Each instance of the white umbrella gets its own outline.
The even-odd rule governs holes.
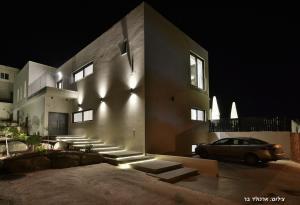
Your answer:
[[[211,121],[212,120],[219,120],[220,118],[220,114],[218,106],[217,100],[215,96],[213,96],[212,107]]]
[[[232,105],[231,109],[231,113],[230,118],[233,119],[238,119],[238,115],[235,102],[233,102]]]

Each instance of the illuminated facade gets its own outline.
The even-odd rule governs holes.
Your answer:
[[[189,154],[193,144],[207,141],[208,133],[209,96],[208,59],[208,52],[200,46],[149,6],[142,3],[108,30],[57,69],[30,61],[20,72],[17,77],[18,81],[14,87],[14,119],[27,126],[30,133],[38,132],[43,135],[58,135],[71,134],[82,135],[94,139],[100,139],[106,143],[125,147],[130,150],[152,153],[177,154]]]

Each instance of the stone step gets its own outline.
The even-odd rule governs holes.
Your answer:
[[[56,136],[56,138],[66,138],[64,139],[73,138],[85,138],[85,137],[78,135],[58,135],[60,136]]]
[[[122,164],[131,163],[147,160],[151,160],[155,158],[152,156],[147,156],[141,155],[143,156],[135,156],[120,158],[117,159],[115,158],[104,157],[105,160],[109,163],[113,165],[118,165]]]
[[[131,156],[142,155],[144,154],[142,152],[130,151],[121,151],[119,152],[109,153],[103,154],[104,157],[113,158],[127,157]]]
[[[162,160],[153,160],[155,161],[143,162],[132,165],[132,167],[138,170],[149,173],[157,174],[177,169],[182,168],[182,164],[177,162],[166,161]]]
[[[99,148],[104,146],[106,145],[102,142],[100,143],[90,143],[93,145],[92,148],[98,148],[99,146]],[[73,144],[72,146],[74,147],[83,148],[87,146],[88,145],[90,144]]]
[[[87,140],[83,141],[72,141],[72,143],[77,145],[82,144],[103,144],[103,142],[99,140]]]
[[[116,146],[104,146],[100,147],[92,148],[93,151],[101,152],[102,151],[125,151],[124,148]]]
[[[172,183],[176,182],[188,177],[198,175],[198,171],[199,170],[190,168],[184,167],[182,168],[181,168],[165,172],[158,174],[148,174],[148,175],[159,178],[159,180],[167,182]]]

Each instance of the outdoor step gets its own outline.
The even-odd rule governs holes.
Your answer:
[[[56,138],[85,138],[85,137],[78,135],[58,135],[60,136],[56,136]]]
[[[130,151],[121,151],[119,152],[109,153],[103,154],[104,157],[113,158],[127,157],[131,156],[142,155],[144,154],[142,152]]]
[[[124,148],[116,146],[102,146],[104,147],[100,147],[92,148],[93,151],[99,151],[97,152],[106,151],[124,151]]]
[[[97,142],[99,143],[90,143],[76,144],[73,143],[72,146],[76,147],[80,147],[78,148],[82,147],[83,148],[89,145],[92,145],[92,148],[95,148],[103,145],[105,143],[101,142]]]
[[[105,160],[109,163],[113,165],[116,165],[128,163],[132,163],[146,160],[151,160],[155,158],[152,156],[146,156],[142,155],[144,156],[134,156],[117,159],[115,158],[104,157]]]
[[[132,167],[138,170],[149,173],[157,174],[177,169],[182,168],[182,164],[177,162],[166,161],[162,160],[153,160],[155,161],[143,162],[132,165]]]
[[[83,141],[72,141],[73,144],[103,144],[103,142],[98,140],[87,140]]]
[[[170,182],[168,183],[173,183],[181,180],[188,177],[198,175],[198,171],[199,170],[190,168],[184,167],[182,168],[181,168],[165,172],[158,174],[148,174],[148,175],[159,178],[161,181]]]

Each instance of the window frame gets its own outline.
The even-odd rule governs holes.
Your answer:
[[[78,69],[72,72],[73,82],[75,83],[80,81],[93,74],[94,72],[94,62],[92,62],[94,61],[90,62],[86,64]],[[85,69],[91,65],[93,65],[93,68],[92,73],[91,73],[87,75],[85,73]],[[83,77],[77,80],[75,80],[75,75],[80,72],[82,71],[83,73]]]
[[[190,110],[190,120],[194,121],[205,122],[206,122],[206,111],[202,109],[196,107],[192,107]],[[202,111],[204,116],[203,119],[204,120],[198,120],[198,111]],[[192,119],[192,110],[196,110],[196,119]]]
[[[80,123],[89,122],[94,120],[94,110],[93,109],[89,109],[87,110],[77,111],[72,113],[72,123]],[[92,111],[92,120],[84,120],[84,112],[88,112],[86,111]],[[81,119],[81,121],[75,122],[74,121],[74,114],[78,114],[76,113],[81,113],[82,114]]]
[[[195,52],[190,51],[189,54],[189,84],[191,87],[200,91],[206,91],[206,86],[205,69],[206,65],[205,63],[205,59],[194,53]],[[191,68],[190,61],[191,63],[190,59],[192,55],[195,59],[196,67],[196,78],[197,86],[193,85],[191,79]],[[203,88],[201,88],[199,87],[198,76],[198,61],[199,59],[202,63],[202,67],[203,77],[202,75]]]

